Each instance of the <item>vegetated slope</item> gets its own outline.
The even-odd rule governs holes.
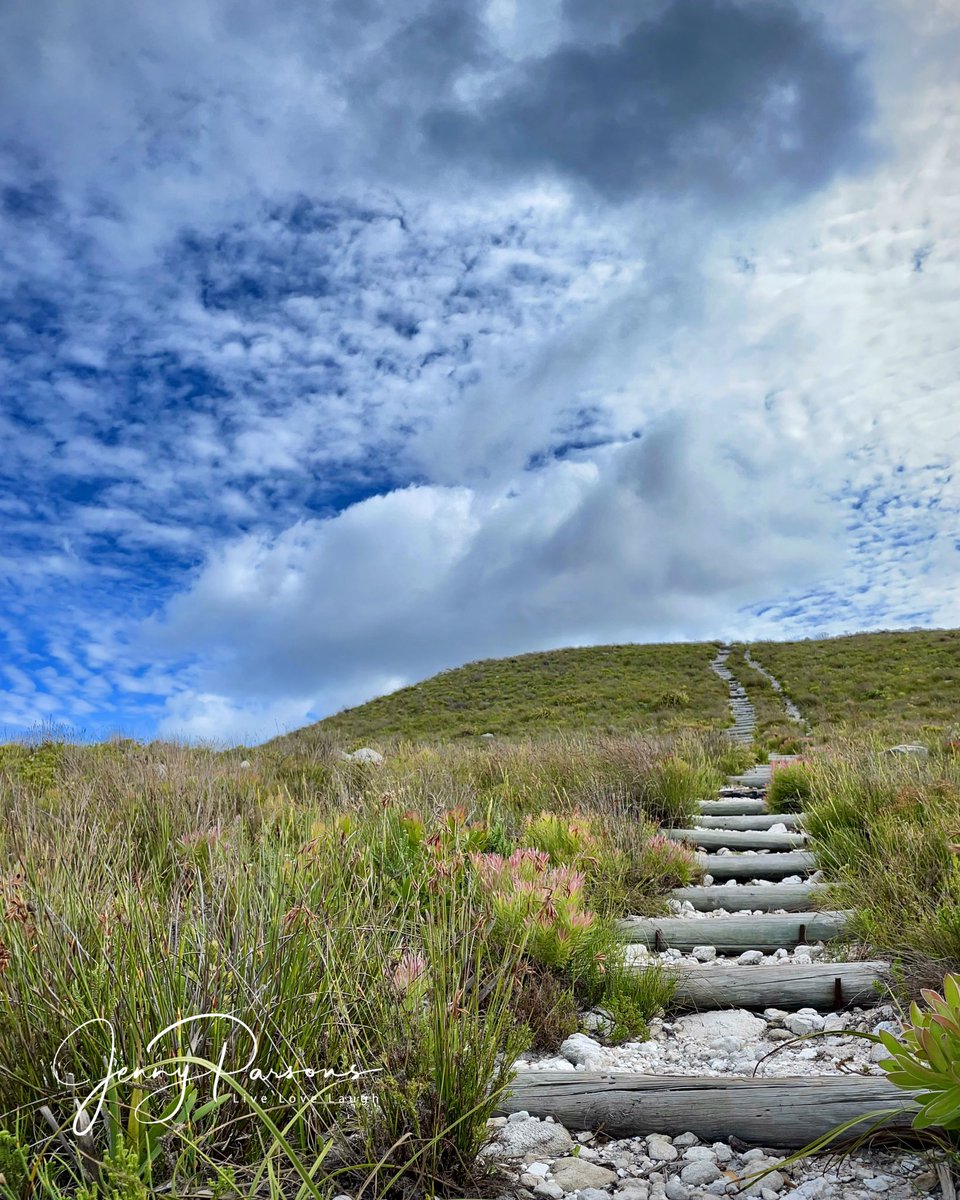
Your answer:
[[[892,739],[955,736],[960,728],[960,630],[861,633],[836,638],[787,642],[761,642],[750,646],[752,656],[779,679],[786,694],[795,702],[819,738],[844,726]],[[757,685],[751,676],[742,679],[748,690]]]
[[[708,667],[718,643],[690,643],[650,645],[620,645],[567,649],[471,663],[335,715],[277,741],[309,740],[316,735],[333,737],[343,745],[387,739],[428,740],[478,736],[486,732],[502,736],[532,736],[571,731],[666,731],[684,728],[721,729],[729,724],[726,690]]]

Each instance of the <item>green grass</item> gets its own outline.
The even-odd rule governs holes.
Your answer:
[[[32,1194],[88,1200],[95,1177],[115,1200],[141,1200],[150,1191],[323,1198],[338,1191],[380,1196],[460,1196],[486,1186],[477,1152],[515,1056],[528,1045],[555,1048],[584,1010],[599,1004],[614,1016],[616,1038],[643,1036],[648,1020],[669,1001],[673,984],[657,969],[627,970],[614,918],[629,911],[658,911],[668,888],[699,876],[693,855],[655,836],[657,818],[687,820],[699,796],[722,778],[723,742],[581,736],[545,743],[399,748],[381,766],[342,761],[334,747],[314,740],[306,753],[287,745],[227,754],[163,744],[3,746],[0,756],[0,1124],[5,1175],[30,1177]],[[151,1076],[106,1087],[103,1112],[86,1141],[68,1128],[76,1105],[102,1076],[108,1033],[93,1017],[113,1027],[120,1064],[191,1070],[181,1098]],[[255,1066],[268,1077],[285,1069],[376,1072],[356,1080],[300,1088],[231,1074],[214,1100],[209,1061],[238,1069],[249,1057],[251,1030],[258,1040]],[[45,1104],[66,1129],[56,1140],[40,1110]],[[0,1182],[3,1200],[22,1196],[9,1182]],[[184,1029],[178,1021],[218,1013]]]
[[[716,652],[716,643],[603,646],[522,655],[518,657],[472,663],[340,713],[277,741],[330,737],[347,746],[395,740],[445,740],[476,737],[488,732],[501,737],[547,736],[561,732],[668,732],[685,728],[722,730],[729,722],[725,688],[707,666]]]
[[[829,639],[792,642],[763,642],[751,646],[751,655],[780,681],[786,694],[795,702],[821,742],[844,732],[854,735],[875,734],[892,743],[908,739],[936,745],[960,729],[960,630],[867,633]],[[760,692],[755,678],[742,680],[751,694]]]
[[[945,973],[960,968],[960,757],[940,754],[925,760],[879,753],[880,742],[868,743],[860,740],[814,754],[802,767],[794,766],[775,773],[792,779],[791,790],[807,791],[805,828],[813,836],[813,848],[831,886],[830,907],[851,908],[855,913],[854,934],[870,952],[896,962],[908,991],[915,993],[919,985],[939,986]]]
[[[708,668],[718,643],[603,646],[538,653],[468,664],[337,714],[275,740],[274,745],[302,748],[331,739],[349,748],[367,744],[386,747],[399,741],[440,742],[475,739],[487,732],[499,738],[549,738],[561,733],[644,733],[723,730],[730,722],[725,687]],[[876,733],[891,742],[916,738],[932,746],[960,733],[960,630],[860,634],[832,639],[753,643],[749,648],[754,658],[781,681],[786,695],[797,704],[807,723],[805,728],[787,719],[781,698],[766,679],[744,662],[742,645],[733,646],[728,664],[745,687],[757,713],[756,751],[797,752],[812,738],[822,744],[836,734]]]

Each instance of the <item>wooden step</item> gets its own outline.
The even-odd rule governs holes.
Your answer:
[[[781,909],[791,912],[813,910],[819,890],[816,885],[807,883],[799,884],[787,884],[780,883],[768,885],[743,885],[735,887],[723,887],[713,886],[680,888],[670,892],[670,897],[681,902],[688,901],[699,911],[714,911],[721,908],[730,911],[745,910],[754,911],[758,910],[771,911]]]
[[[764,788],[768,785],[772,777],[772,768],[768,767],[763,770],[753,771],[736,776],[728,776],[727,781],[728,785],[749,787]]]
[[[703,870],[715,879],[772,879],[809,873],[816,869],[816,861],[813,854],[802,851],[757,855],[731,854],[725,855],[702,853],[697,855],[697,860]]]
[[[769,812],[765,801],[761,798],[753,797],[732,797],[701,801],[699,805],[699,811],[705,815],[754,815]]]
[[[875,985],[890,982],[889,969],[885,962],[855,962],[851,963],[816,963],[809,965],[788,964],[781,966],[706,965],[697,967],[684,966],[670,967],[668,971],[678,977],[678,987],[669,1007],[677,1011],[731,1008],[761,1009],[772,1007],[789,1010],[810,1006],[820,1011],[834,1011],[848,1005],[870,1007],[880,1003],[883,997]]]
[[[498,1115],[524,1111],[535,1117],[552,1117],[564,1128],[601,1130],[615,1139],[661,1133],[671,1136],[691,1132],[707,1143],[735,1136],[745,1142],[780,1150],[799,1148],[841,1124],[864,1115],[864,1126],[855,1126],[848,1137],[875,1124],[901,1128],[909,1125],[917,1108],[908,1095],[881,1076],[846,1075],[815,1077],[702,1077],[569,1070],[519,1071],[498,1103]],[[866,1115],[890,1110],[883,1123]]]
[[[714,945],[720,955],[739,954],[746,950],[754,949],[770,953],[780,948],[791,949],[801,944],[832,940],[842,936],[848,927],[851,914],[839,911],[810,912],[804,911],[785,915],[775,914],[726,916],[710,919],[674,917],[658,918],[629,917],[616,923],[627,942],[641,943],[652,949],[661,950],[675,948],[687,953],[697,945]]]
[[[763,813],[754,815],[702,816],[694,818],[694,826],[699,829],[759,830],[768,830],[772,825],[784,824],[788,830],[800,828],[805,814],[785,814]]]
[[[765,831],[737,831],[720,829],[684,828],[663,829],[664,834],[669,840],[689,842],[707,850],[715,850],[723,848],[736,849],[764,849],[776,851],[785,851],[804,848],[808,841],[807,836],[798,832],[776,833]]]

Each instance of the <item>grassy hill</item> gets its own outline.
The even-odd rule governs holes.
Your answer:
[[[719,643],[689,643],[653,645],[620,645],[570,649],[472,663],[340,713],[277,741],[302,738],[312,731],[334,737],[340,744],[371,742],[384,739],[425,740],[475,737],[487,732],[504,737],[588,730],[607,732],[674,730],[684,728],[722,729],[728,722],[726,688],[708,668]]]
[[[895,739],[941,733],[947,736],[960,732],[960,630],[864,633],[829,639],[788,642],[764,642],[749,646],[752,657],[780,680],[786,694],[793,700],[821,738],[842,728],[852,732],[868,731]],[[750,692],[757,686],[757,677],[743,672],[742,681]]]
[[[335,715],[276,741],[281,744],[330,737],[345,745],[391,740],[445,740],[476,737],[487,732],[503,737],[534,736],[580,731],[609,732],[667,732],[687,728],[722,730],[729,722],[725,688],[708,668],[719,642],[677,644],[604,646],[553,651],[472,663]],[[960,630],[868,633],[829,639],[750,644],[752,657],[781,680],[785,692],[799,707],[818,741],[841,729],[872,732],[890,739],[948,737],[960,728]],[[794,737],[798,728],[782,718],[782,701],[761,676],[743,664],[742,646],[735,647],[730,663],[757,707],[760,739],[775,747],[778,735]]]

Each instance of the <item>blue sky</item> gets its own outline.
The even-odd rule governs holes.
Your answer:
[[[797,637],[879,627],[959,625],[960,275],[960,13],[950,0],[629,0],[310,0],[170,0],[160,8],[111,0],[36,0],[0,11],[0,728],[9,734],[56,721],[79,731],[253,742],[465,660],[563,645],[719,637]]]

